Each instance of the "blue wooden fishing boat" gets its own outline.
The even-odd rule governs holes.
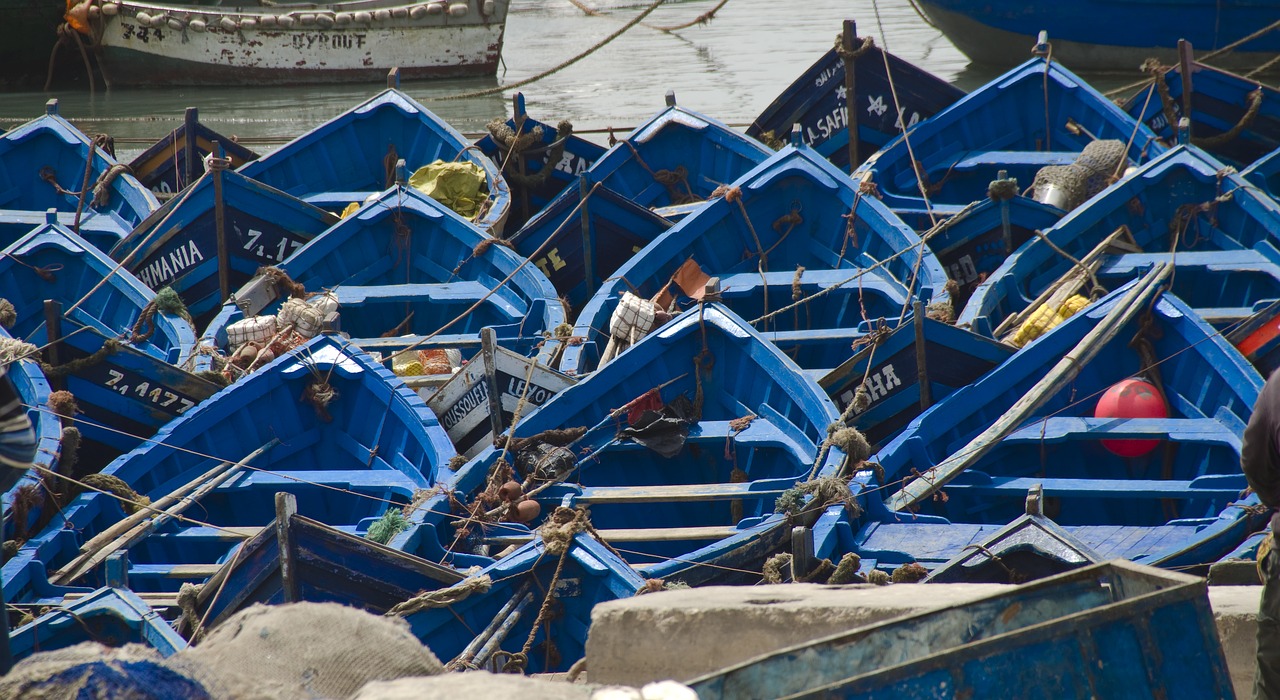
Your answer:
[[[562,197],[555,200],[531,219],[508,240],[519,254],[531,259],[553,284],[557,291],[572,309],[580,309],[597,289],[613,276],[634,254],[672,226],[670,220],[605,187],[592,187],[585,175],[578,180],[579,198]]]
[[[636,251],[661,233],[667,225],[634,209],[650,209],[659,217],[674,222],[700,207],[721,185],[732,182],[770,156],[770,149],[720,122],[676,104],[674,93],[667,93],[667,107],[614,145],[577,178],[577,186],[567,187],[510,239],[518,252],[534,261],[549,277],[574,308],[580,307],[594,290]]]
[[[1172,291],[1217,328],[1235,326],[1253,314],[1260,303],[1280,298],[1280,254],[1276,247],[1280,230],[1280,206],[1248,187],[1246,181],[1208,154],[1194,146],[1180,146],[1145,165],[1043,233],[1045,240],[1031,240],[1016,251],[976,290],[956,322],[1001,339],[1041,320],[1033,317],[1052,293],[1089,295],[1116,288],[1159,260],[1170,260],[1178,267],[1172,281]],[[1064,301],[1058,297],[1048,308],[1057,310]]]
[[[947,280],[941,266],[916,235],[873,197],[862,195],[848,176],[803,144],[784,149],[734,182],[729,195],[711,200],[701,211],[685,219],[639,252],[598,289],[577,319],[574,334],[585,341],[566,348],[559,367],[567,373],[584,374],[613,355],[613,348],[623,345],[618,326],[611,321],[626,293],[648,298],[663,312],[675,313],[708,294],[703,288],[712,276],[719,279],[719,298],[801,366],[819,377],[850,358],[850,344],[869,332],[863,322],[904,316],[913,292],[927,299],[939,295]]]
[[[1190,142],[1234,167],[1245,167],[1280,146],[1280,91],[1264,83],[1193,61],[1185,61],[1174,65],[1151,68],[1152,82],[1127,100],[1123,108],[1135,118],[1144,122],[1170,146],[1178,143],[1179,120],[1186,116],[1190,122]],[[1184,80],[1184,69],[1191,73],[1191,81]]]
[[[966,93],[947,82],[875,46],[871,39],[857,37],[855,23],[846,19],[844,29],[849,45],[829,50],[771,103],[747,128],[747,135],[766,142],[785,143],[794,125],[799,124],[805,144],[816,150],[840,169],[849,172],[899,134],[904,126],[910,128],[960,99]],[[850,88],[854,91],[854,120],[849,118],[847,108]],[[850,150],[849,129],[854,127],[858,134],[856,149]],[[851,71],[846,69],[845,55],[849,56]]]
[[[297,496],[282,491],[275,496],[276,519],[240,546],[232,561],[223,564],[196,596],[194,610],[204,629],[211,629],[237,612],[254,604],[280,604],[298,602],[335,602],[381,615],[425,591],[442,589],[463,580],[466,576],[452,568],[439,565],[388,547],[367,536],[359,536],[298,514]],[[193,633],[191,616],[184,616],[176,622],[177,630],[189,638]]]
[[[241,167],[239,173],[330,211],[341,211],[351,203],[363,203],[372,195],[379,195],[397,183],[396,163],[403,159],[413,172],[436,161],[469,163],[483,171],[485,179],[480,201],[471,201],[475,211],[472,222],[495,235],[501,234],[511,206],[511,193],[496,164],[474,149],[462,135],[415,100],[396,88],[391,88],[302,135],[268,155]]]
[[[412,632],[451,668],[533,673],[563,672],[584,657],[592,607],[605,601],[631,597],[645,588],[646,581],[605,545],[583,531],[549,542],[546,535],[526,544],[454,587],[457,599],[446,607],[434,606],[400,613],[409,624]]]
[[[859,429],[873,447],[883,445],[922,412],[954,391],[970,384],[1007,359],[1013,352],[1013,348],[955,326],[928,317],[917,301],[913,313],[895,328],[887,325],[870,333],[851,358],[820,379],[819,384],[836,403],[847,425]],[[866,407],[861,409],[853,406],[860,390],[865,394]]]
[[[1265,509],[1257,508],[1239,469],[1240,440],[1263,380],[1224,338],[1182,301],[1159,290],[1174,269],[1163,262],[1139,279],[1070,317],[968,387],[956,391],[922,415],[873,458],[881,467],[859,473],[855,482],[877,490],[866,495],[866,515],[831,527],[843,531],[828,539],[859,553],[864,566],[888,570],[913,561],[931,570],[984,541],[1024,513],[1027,493],[1043,489],[1043,514],[1104,559],[1123,558],[1150,565],[1187,568],[1211,564],[1265,524]],[[1145,411],[1109,409],[1117,394],[1143,406]]]
[[[985,197],[1002,170],[1023,189],[1033,184],[1039,171],[1047,166],[1075,166],[1086,146],[1096,140],[1116,140],[1123,146],[1115,155],[1128,159],[1097,173],[1095,164],[1079,177],[1087,182],[1071,183],[1072,189],[1106,185],[1107,176],[1122,173],[1128,162],[1140,164],[1165,150],[1153,133],[1056,61],[1035,57],[976,90],[893,141],[862,164],[854,177],[875,185],[887,206],[910,216],[926,216],[932,224]]]
[[[1035,236],[1035,232],[1052,227],[1066,213],[1055,206],[1007,192],[990,192],[988,196],[933,227],[925,216],[908,224],[926,231],[923,237],[942,265],[953,284],[951,299],[955,310],[963,309],[975,289],[1003,264],[1008,256]],[[997,179],[1003,179],[998,172]]]
[[[826,429],[839,418],[829,398],[788,359],[723,305],[711,302],[690,310],[654,332],[583,381],[562,390],[516,424],[509,440],[501,437],[461,468],[449,494],[435,495],[413,518],[422,524],[404,538],[404,549],[428,559],[452,551],[444,560],[459,567],[472,565],[471,554],[490,555],[533,538],[530,528],[554,518],[556,506],[589,506],[593,530],[647,578],[678,579],[690,584],[742,580],[742,570],[757,571],[764,558],[789,538],[791,514],[775,512],[781,494],[814,477],[835,477],[845,461],[844,452],[825,443]],[[461,499],[469,502],[465,512],[450,513]],[[804,495],[792,493],[793,510]]]
[[[59,115],[57,100],[49,100],[45,115],[5,133],[0,138],[0,217],[0,245],[8,245],[44,222],[46,210],[55,209],[59,221],[102,250],[107,250],[136,226],[159,205],[156,198],[105,151]]]
[[[149,604],[128,588],[125,573],[128,558],[122,553],[118,553],[107,561],[107,585],[63,604],[12,631],[9,641],[12,658],[17,661],[38,652],[51,651],[90,641],[112,647],[131,643],[148,645],[165,658],[187,647],[187,641]]]
[[[129,551],[128,585],[137,593],[177,592],[183,582],[201,583],[238,555],[240,542],[253,536],[276,517],[275,494],[284,491],[295,496],[299,513],[361,535],[386,512],[407,506],[419,491],[453,478],[447,462],[454,453],[443,430],[421,399],[371,357],[337,338],[322,335],[197,406],[169,425],[153,440],[111,463],[102,473],[121,479],[142,497],[150,498],[150,508],[126,512],[125,502],[110,494],[86,491],[61,509],[62,519],[28,542],[3,569],[6,600],[20,602],[70,591],[65,586],[101,586],[100,562],[117,550]],[[54,590],[33,574],[43,567]]]
[[[1234,692],[1203,578],[1113,561],[1052,577],[969,602],[894,619],[779,650],[689,681],[702,700],[777,698],[981,697],[1134,698],[1233,698]]]
[[[43,348],[48,367],[44,372],[56,388],[71,391],[81,412],[63,420],[74,423],[83,436],[78,457],[80,473],[95,471],[117,455],[130,450],[165,424],[216,392],[219,386],[180,368],[180,364],[199,369],[208,367],[195,356],[195,333],[179,308],[161,308],[155,293],[82,238],[55,222],[58,215],[50,210],[47,223],[0,252],[0,296],[13,304],[16,314],[9,331],[14,337]]]
[[[5,521],[4,539],[23,541],[39,526],[44,497],[42,473],[56,468],[61,448],[61,424],[59,418],[48,411],[47,407],[52,390],[36,356],[14,361],[7,366],[6,373],[25,407],[37,440],[37,450],[32,466],[13,488],[3,494],[1,507]],[[0,326],[0,343],[6,343],[13,337]]]
[[[677,105],[674,92],[667,92],[665,108],[615,144],[582,175],[590,184],[599,183],[638,204],[677,219],[689,212],[687,208],[709,198],[718,187],[732,182],[771,155],[772,151],[757,141],[743,135],[717,120]],[[570,187],[561,197],[575,197],[576,193]]]
[[[129,163],[130,170],[144,186],[161,195],[175,194],[194,182],[205,172],[204,159],[220,148],[234,169],[258,158],[258,154],[228,137],[222,135],[199,121],[197,107],[187,107],[182,124],[150,146]]]
[[[1267,304],[1259,304],[1260,308],[1251,316],[1228,330],[1224,335],[1257,370],[1265,377],[1269,377],[1272,372],[1280,366],[1280,299]]]
[[[300,248],[339,220],[337,216],[231,170],[217,170],[200,176],[189,188],[160,208],[110,250],[110,255],[155,291],[168,286],[181,296],[197,327],[204,328],[234,291],[248,281],[260,267],[280,264]],[[222,264],[219,236],[220,225],[225,238],[226,264]]]
[[[495,121],[487,125],[489,134],[476,141],[476,146],[500,168],[511,189],[512,197],[512,211],[506,223],[506,231],[516,231],[570,185],[607,150],[603,147],[572,134],[572,125],[566,120],[555,126],[537,120],[527,115],[524,94],[517,92],[513,96],[513,116],[504,122]]]
[[[1280,147],[1259,158],[1241,172],[1241,176],[1245,178],[1249,183],[1274,199],[1280,194],[1280,180],[1276,177],[1280,172]]]
[[[493,326],[500,345],[527,355],[538,353],[547,362],[556,348],[543,336],[565,321],[564,310],[553,287],[537,268],[439,203],[413,189],[397,184],[316,238],[278,266],[280,270],[311,292],[329,291],[337,301],[339,318],[335,326],[356,345],[384,355],[413,349],[458,348],[468,358],[480,349],[480,329]],[[276,312],[291,293],[270,273],[252,279],[221,309],[204,334],[222,349],[228,345],[227,327],[243,318]]]
[[[1159,0],[1132,4],[1093,0],[1071,5],[1040,3],[1029,5],[1013,0],[978,2],[971,0],[919,0],[921,9],[955,46],[976,62],[1010,67],[1023,60],[1043,29],[1052,33],[1054,58],[1080,71],[1130,71],[1152,56],[1168,64],[1177,60],[1176,45],[1183,38],[1205,51],[1234,47],[1231,51],[1213,57],[1214,64],[1237,69],[1256,69],[1280,53],[1280,36],[1275,32],[1257,33],[1275,21],[1274,8],[1266,3],[1222,3],[1211,0]],[[1238,46],[1233,44],[1257,34],[1254,38]]]

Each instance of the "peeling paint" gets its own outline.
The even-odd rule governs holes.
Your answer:
[[[250,78],[273,83],[298,83],[337,80],[365,80],[373,73],[400,67],[404,77],[492,75],[496,70],[502,42],[507,2],[498,2],[498,11],[486,19],[477,12],[443,24],[438,16],[429,16],[420,21],[407,18],[327,29],[315,26],[262,30],[254,28],[228,31],[211,23],[207,32],[178,31],[141,25],[133,16],[120,15],[105,19],[101,41],[101,60],[116,84],[129,85],[237,83]]]

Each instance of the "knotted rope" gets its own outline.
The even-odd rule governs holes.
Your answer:
[[[484,593],[490,590],[493,582],[488,574],[472,575],[456,584],[447,588],[423,592],[412,598],[395,605],[385,613],[385,617],[406,617],[424,610],[448,607],[464,600],[476,593]]]

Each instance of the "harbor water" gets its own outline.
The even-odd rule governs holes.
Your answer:
[[[674,90],[681,104],[731,124],[745,126],[833,43],[843,19],[855,19],[860,36],[872,36],[878,45],[968,90],[998,76],[1000,68],[974,65],[917,14],[908,0],[807,0],[801,3],[776,0],[728,0],[710,22],[673,32],[658,29],[688,22],[717,6],[719,0],[669,0],[642,23],[575,64],[524,87],[530,114],[546,122],[569,119],[578,131],[603,142],[610,126],[624,132],[662,108],[665,91]],[[382,86],[359,84],[286,88],[255,86],[105,90],[100,82],[95,95],[85,88],[0,94],[0,127],[8,128],[41,114],[46,99],[58,97],[62,114],[88,133],[108,133],[116,139],[118,156],[125,161],[180,124],[185,107],[198,107],[201,120],[225,135],[233,135],[262,153],[357,104]],[[593,47],[651,4],[645,0],[578,0],[593,16],[569,0],[513,0],[505,36],[503,63],[496,78],[404,83],[404,90],[468,135],[479,133],[490,119],[510,115],[509,89],[482,97],[447,99],[458,94],[493,89],[533,77]],[[60,68],[69,72],[84,70],[74,64]]]

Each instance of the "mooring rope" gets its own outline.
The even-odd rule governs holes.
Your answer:
[[[493,88],[476,91],[465,92],[438,98],[442,101],[460,100],[497,94],[529,85],[569,67],[599,50],[613,41],[639,23],[667,0],[655,0],[652,4],[617,30],[579,54],[547,70],[525,79]]]

